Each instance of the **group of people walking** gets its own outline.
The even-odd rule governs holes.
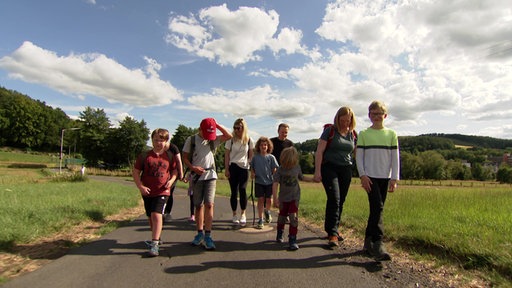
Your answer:
[[[325,212],[324,228],[330,246],[338,246],[343,239],[339,231],[343,206],[352,180],[352,166],[356,164],[363,189],[367,192],[370,210],[365,235],[363,250],[378,260],[391,260],[383,244],[383,223],[382,214],[387,193],[395,191],[399,177],[399,159],[398,138],[394,131],[384,126],[384,120],[387,116],[387,108],[382,102],[373,101],[368,108],[368,116],[373,125],[357,134],[355,130],[356,120],[353,110],[349,107],[340,107],[331,125],[326,125],[320,137],[315,155],[315,175],[310,178],[303,176],[299,162],[299,153],[288,138],[289,125],[279,124],[277,138],[260,137],[255,143],[248,134],[248,124],[243,118],[235,119],[232,132],[211,118],[201,120],[198,133],[187,138],[180,156],[178,148],[169,143],[169,132],[165,129],[156,129],[151,136],[153,149],[143,153],[137,158],[133,171],[133,178],[142,196],[151,231],[152,240],[148,242],[150,256],[159,256],[160,236],[163,224],[163,215],[169,211],[168,199],[177,180],[188,181],[197,232],[191,244],[195,246],[203,245],[208,251],[216,248],[212,235],[212,228],[217,174],[214,155],[217,148],[224,143],[225,151],[224,160],[226,177],[229,181],[231,192],[230,202],[233,224],[246,226],[247,188],[250,176],[254,185],[254,193],[258,200],[257,229],[263,229],[265,224],[272,221],[270,210],[272,206],[279,208],[276,242],[284,242],[285,225],[289,222],[288,241],[290,250],[297,250],[298,214],[300,198],[300,181],[322,182],[327,198]],[[187,177],[183,174],[184,167],[192,173]]]

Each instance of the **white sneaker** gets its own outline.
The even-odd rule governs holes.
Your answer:
[[[237,216],[235,215],[233,215],[232,222],[235,224],[239,224],[240,223]]]
[[[239,221],[240,225],[245,226],[246,224],[246,217],[244,213],[243,216],[242,214]]]

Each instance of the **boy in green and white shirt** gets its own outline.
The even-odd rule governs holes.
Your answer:
[[[383,244],[383,223],[382,214],[387,194],[387,192],[395,192],[399,178],[399,153],[398,138],[395,131],[388,128],[384,127],[383,121],[387,116],[387,110],[384,104],[378,101],[373,101],[369,107],[369,117],[373,125],[360,132],[357,143],[356,162],[359,175],[361,180],[361,184],[368,194],[370,210],[363,249],[378,260],[391,260],[390,255],[386,251]]]

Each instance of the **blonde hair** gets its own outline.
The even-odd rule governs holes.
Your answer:
[[[387,114],[387,110],[386,106],[383,102],[375,100],[369,106],[368,111],[380,109],[383,113]]]
[[[353,111],[350,107],[344,106],[339,108],[334,118],[334,122],[333,124],[337,130],[339,127],[338,128],[339,119],[341,116],[350,115],[351,119],[351,121],[349,125],[349,131],[351,131],[355,129],[356,123],[355,115]]]
[[[260,146],[260,144],[264,142],[267,143],[267,153],[272,153],[273,149],[273,144],[271,140],[270,142],[270,139],[266,137],[262,136],[257,141],[255,145],[255,150],[257,153],[261,153]]]
[[[298,165],[299,157],[298,152],[295,147],[291,146],[284,149],[282,151],[280,158],[281,167],[288,169],[290,169]]]
[[[235,142],[240,142],[245,145],[246,144],[249,142],[248,127],[247,123],[246,122],[243,118],[240,118],[236,119],[233,125],[233,132],[232,134],[233,136],[232,141]],[[242,136],[240,137],[235,133],[235,129],[234,128],[236,126],[241,126],[242,128]]]
[[[166,129],[161,128],[157,128],[152,132],[151,137],[152,141],[154,139],[159,139],[167,141],[170,139],[169,131]],[[158,138],[155,137],[157,136]]]

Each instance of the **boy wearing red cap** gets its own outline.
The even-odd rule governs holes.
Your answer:
[[[190,136],[186,139],[183,149],[183,162],[188,167],[192,174],[193,196],[193,200],[195,208],[196,227],[198,232],[191,244],[197,246],[203,244],[207,250],[215,250],[215,245],[211,236],[213,217],[213,211],[217,174],[215,170],[215,152],[216,148],[226,141],[232,138],[232,134],[223,126],[219,124],[212,118],[206,118],[201,121],[198,134]],[[223,135],[216,136],[216,132],[217,128]],[[192,157],[189,156],[192,151]]]

